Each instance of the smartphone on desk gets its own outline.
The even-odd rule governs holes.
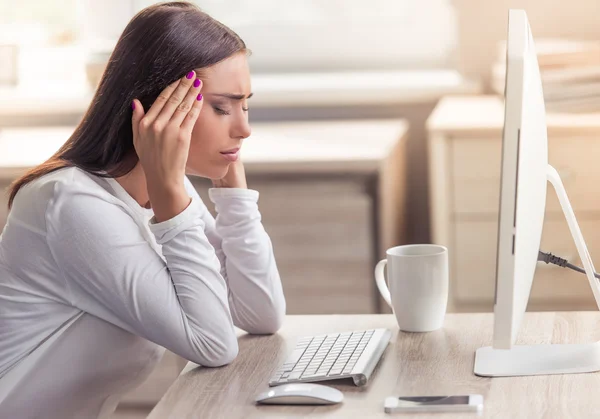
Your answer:
[[[384,408],[386,413],[417,412],[480,412],[483,408],[483,396],[478,394],[473,394],[469,395],[435,396],[402,397],[392,396],[385,399]]]

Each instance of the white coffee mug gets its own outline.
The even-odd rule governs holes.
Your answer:
[[[435,330],[442,327],[447,307],[449,274],[448,269],[448,250],[444,246],[428,244],[396,246],[386,251],[387,258],[380,261],[375,268],[375,277],[378,288],[385,301],[390,305],[396,317],[400,330],[410,332],[426,332]],[[384,272],[386,265],[389,288],[386,284]]]

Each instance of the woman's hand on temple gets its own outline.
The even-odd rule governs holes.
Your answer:
[[[190,71],[185,77],[173,83],[162,91],[146,114],[140,101],[135,98],[132,103],[133,113],[132,119],[133,143],[146,177],[148,195],[155,214],[156,221],[160,222],[171,218],[182,212],[190,204],[190,198],[184,187],[185,168],[188,157],[192,130],[202,108],[201,81],[195,77],[195,72]]]
[[[217,188],[240,188],[247,189],[247,184],[244,167],[241,159],[239,159],[230,165],[227,174],[223,178],[219,179],[212,179],[213,186]]]

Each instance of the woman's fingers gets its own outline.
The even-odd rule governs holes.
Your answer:
[[[173,115],[186,97],[190,89],[193,89],[193,85],[196,79],[194,71],[190,71],[180,82],[179,84],[172,93],[160,111],[159,115],[155,118],[156,125],[163,128],[171,119]]]
[[[193,109],[195,104],[202,101],[197,100],[200,93],[202,87],[202,83],[200,79],[196,79],[192,84],[192,86],[188,91],[185,97],[181,102],[174,112],[169,122],[174,126],[180,127],[186,118],[192,110],[196,114],[196,118],[200,109]]]
[[[165,88],[160,94],[154,102],[146,115],[146,119],[150,122],[154,121],[158,116],[165,105],[173,93],[179,85],[182,79],[178,79]]]
[[[197,91],[194,91],[193,104],[189,111],[186,114],[181,124],[180,129],[184,132],[189,136],[190,136],[196,121],[201,111],[203,104],[203,98],[202,94]],[[194,90],[199,90],[198,88]]]
[[[132,102],[133,109],[132,122],[135,149],[147,178],[150,199],[154,206],[156,200],[163,199],[153,192],[172,189],[174,185],[179,185],[182,189],[192,130],[202,107],[202,95],[199,94],[201,82],[195,78],[195,72],[191,71],[185,78],[163,90],[159,98],[145,115],[141,103],[137,99]]]

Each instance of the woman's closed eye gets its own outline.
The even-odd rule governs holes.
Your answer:
[[[224,107],[219,105],[212,105],[213,108],[215,112],[219,115],[230,115],[230,111]],[[250,109],[246,107],[242,107],[242,109],[244,112],[248,112],[249,110]]]
[[[230,112],[218,106],[212,105],[214,106],[212,106],[215,112],[219,115],[230,115]]]

